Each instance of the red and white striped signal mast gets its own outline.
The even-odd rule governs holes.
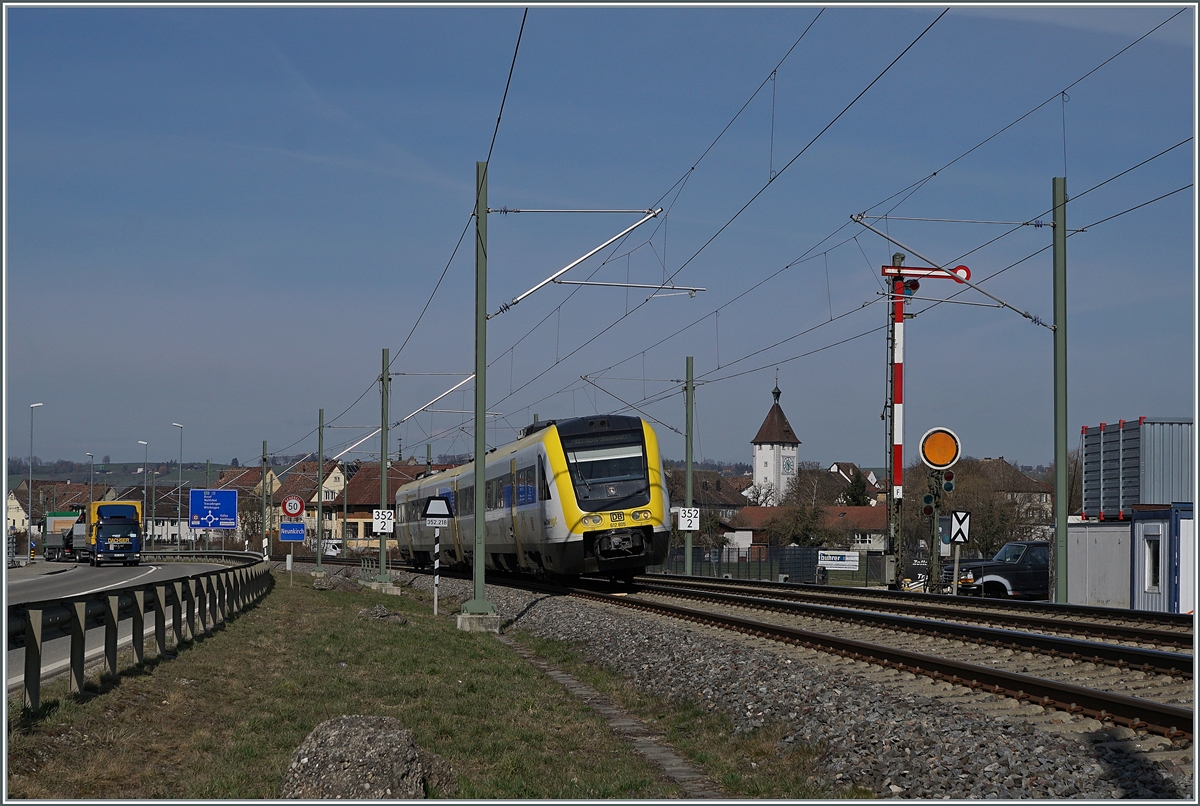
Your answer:
[[[920,279],[933,278],[952,279],[961,284],[970,280],[970,268],[961,265],[952,269],[903,266],[904,253],[894,253],[892,266],[882,266],[882,275],[891,278],[890,298],[892,309],[891,334],[892,354],[890,393],[889,405],[892,449],[890,470],[892,489],[891,494],[889,551],[897,555],[903,555],[896,539],[899,528],[903,495],[903,376],[904,350],[904,307],[908,298],[919,288]]]

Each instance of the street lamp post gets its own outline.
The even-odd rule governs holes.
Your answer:
[[[91,504],[94,500],[93,486],[94,470],[94,456],[91,452],[84,454],[89,457],[90,466],[89,467],[89,513]]]
[[[143,543],[144,549],[146,545],[147,504],[148,470],[148,441],[138,440],[138,444],[144,445],[144,454],[143,473],[144,477],[143,490],[143,516],[142,523]]]
[[[43,406],[42,402],[30,404],[30,451],[29,474],[29,500],[27,534],[27,540],[32,550],[33,508],[32,510],[33,490],[32,486],[33,476],[33,446],[34,424],[34,409]]]
[[[183,536],[182,521],[182,491],[183,487],[182,476],[183,436],[183,425],[178,423],[172,423],[172,426],[180,428],[180,447],[179,470],[179,486],[177,492],[177,524],[179,545],[182,550],[182,540]]]

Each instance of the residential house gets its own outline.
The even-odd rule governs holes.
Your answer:
[[[730,521],[748,502],[743,493],[753,482],[752,477],[740,476],[724,476],[714,470],[693,470],[693,506],[701,510],[702,520],[705,513],[711,513],[721,520]],[[668,494],[672,508],[684,506],[686,501],[685,493],[686,489],[685,484],[686,472],[684,468],[666,468]]]
[[[836,537],[831,537],[828,547],[865,551],[883,551],[887,549],[888,533],[888,514],[886,506],[868,505],[870,506],[836,506],[822,508],[822,527]]]
[[[333,503],[346,486],[346,474],[344,466],[336,461],[326,460],[321,467],[321,476],[318,480],[318,461],[301,462],[290,469],[274,492],[269,526],[274,532],[284,517],[282,510],[282,500],[291,495],[298,495],[304,502],[305,508],[300,520],[305,524],[306,544],[316,547],[316,508],[319,497],[322,508],[322,540],[333,539],[332,528],[333,517],[330,513]]]
[[[345,492],[334,499],[330,506],[331,517],[333,521],[332,530],[335,539],[343,540],[347,550],[366,551],[378,548],[379,538],[373,531],[373,511],[381,508],[394,509],[396,491],[428,470],[427,466],[412,459],[404,463],[390,462],[388,468],[386,507],[381,507],[381,487],[379,463],[362,463],[351,478]],[[385,541],[387,549],[394,550],[397,546],[395,533]],[[448,469],[454,465],[433,465],[433,471]]]
[[[852,482],[856,474],[862,474],[865,482],[867,495],[871,506],[886,504],[887,496],[886,489],[874,470],[861,468],[850,462],[838,462],[831,465],[828,469],[841,485],[846,486]],[[846,504],[844,494],[839,496],[835,503],[842,507]]]
[[[987,478],[992,489],[1002,492],[1009,501],[1017,504],[1018,520],[1035,525],[1034,531],[1042,539],[1050,539],[1053,535],[1053,487],[1025,475],[1001,456],[995,459],[989,458],[978,460],[980,470]]]
[[[32,501],[34,532],[35,538],[39,535],[45,514],[49,512],[84,511],[91,500],[112,500],[116,497],[114,489],[105,484],[90,484],[34,479]],[[17,487],[9,491],[7,505],[7,522],[9,534],[26,531],[29,526],[29,515],[27,511],[30,505],[29,480],[24,478]]]
[[[888,525],[887,508],[883,506],[831,506],[822,508],[821,528],[829,535],[824,544],[829,548],[840,548],[864,551],[882,551],[886,549]],[[730,545],[745,548],[766,548],[769,544],[767,529],[773,519],[786,516],[792,507],[765,507],[747,506],[740,511],[735,518],[722,524],[722,530]]]

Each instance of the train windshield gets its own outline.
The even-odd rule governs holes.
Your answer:
[[[623,508],[643,505],[649,501],[649,489],[647,481],[647,467],[643,437],[641,431],[625,431],[562,437],[562,442],[577,500],[584,509]]]

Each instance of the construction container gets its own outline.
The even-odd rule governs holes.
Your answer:
[[[1131,520],[1119,521],[1069,523],[1067,543],[1067,602],[1071,604],[1129,609],[1131,590],[1130,572],[1132,537]]]
[[[1082,519],[1087,520],[1123,520],[1129,518],[1134,504],[1169,505],[1175,503],[1193,503],[1193,426],[1191,418],[1141,418],[1136,421],[1119,420],[1116,425],[1102,423],[1097,427],[1084,426],[1082,430]]]
[[[1141,505],[1132,510],[1132,548],[1130,558],[1130,600],[1132,609],[1157,612],[1190,613],[1194,612],[1195,584],[1195,560],[1193,504],[1187,503],[1163,506]]]

